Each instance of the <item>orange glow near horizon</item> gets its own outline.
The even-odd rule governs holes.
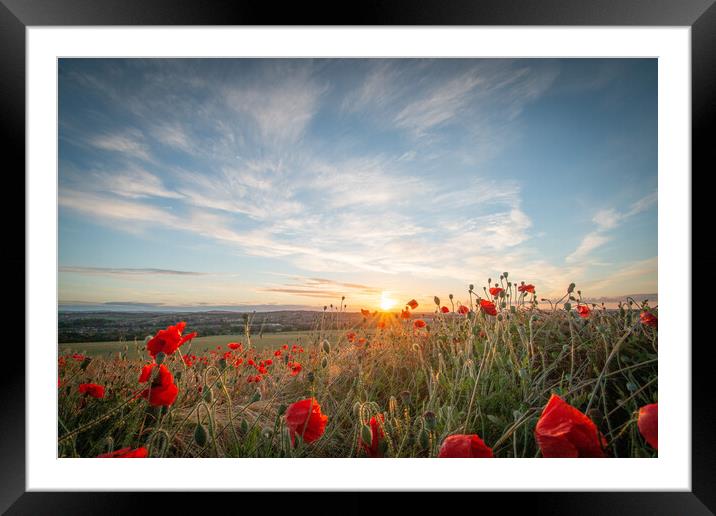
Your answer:
[[[381,294],[380,306],[380,310],[387,311],[394,307],[397,303],[395,300],[390,298],[388,291],[383,291]]]

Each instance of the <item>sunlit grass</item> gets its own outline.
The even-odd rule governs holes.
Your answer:
[[[461,316],[456,305],[444,308],[437,297],[435,307],[420,307],[426,326],[415,325],[416,315],[366,311],[361,322],[348,328],[335,313],[318,313],[315,331],[303,333],[300,342],[288,335],[272,335],[270,345],[250,336],[196,338],[162,361],[171,372],[180,392],[171,407],[153,407],[136,394],[148,386],[137,382],[142,366],[151,362],[143,342],[126,344],[110,356],[102,355],[89,359],[61,354],[59,398],[59,457],[89,457],[126,447],[146,447],[151,457],[367,457],[436,457],[445,437],[456,434],[477,434],[497,457],[535,457],[541,455],[533,433],[542,410],[553,392],[588,416],[604,436],[608,457],[649,457],[657,454],[640,435],[635,423],[639,407],[657,402],[657,330],[639,317],[644,311],[656,315],[655,309],[630,302],[613,311],[580,302],[581,294],[572,287],[558,303],[540,303],[536,295],[508,282],[506,274],[500,280],[502,291],[493,296],[485,289],[482,299],[494,301],[498,316],[488,315],[471,286],[469,292],[471,304]],[[286,406],[313,397],[328,418],[323,435],[313,443],[291,442],[285,416]],[[78,384],[92,382],[106,387],[104,399],[79,394]],[[371,432],[382,431],[379,449],[360,445],[371,439]],[[226,346],[231,342],[243,343],[235,350]]]

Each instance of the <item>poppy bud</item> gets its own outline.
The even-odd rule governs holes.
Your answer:
[[[517,313],[516,312],[516,308],[515,306],[511,306],[510,308],[510,312],[513,314]]]
[[[80,369],[84,371],[88,366],[91,362],[93,360],[89,357],[85,357],[81,363],[80,365]]]
[[[327,354],[330,353],[331,348],[330,347],[330,342],[329,344],[328,340],[324,340],[323,343],[323,349]]]
[[[157,365],[161,365],[165,360],[166,359],[166,355],[165,353],[160,351],[156,354],[155,359]]]
[[[423,416],[425,421],[425,427],[429,430],[434,430],[436,426],[436,418],[434,413],[430,411],[426,412],[425,412]]]
[[[261,392],[258,390],[256,390],[251,400],[251,403],[254,403],[260,400],[261,400]]]
[[[449,299],[452,300],[453,300],[453,296],[454,298],[453,294],[449,294]]]
[[[576,285],[574,283],[570,283],[569,287],[568,288],[567,293],[571,293],[570,294],[574,291]]]
[[[246,419],[242,419],[240,426],[240,429],[243,434],[246,434],[248,431],[248,423]]]
[[[285,412],[287,408],[287,405],[285,404],[281,404],[278,409],[278,416],[282,416]]]
[[[564,303],[564,307],[565,311],[570,311],[571,309],[571,303],[567,302],[568,303]]]
[[[475,285],[471,284],[469,286],[469,290],[471,293],[474,289],[474,286]]]
[[[220,371],[222,371],[226,369],[227,363],[225,359],[223,358],[221,358],[218,362],[218,367]]]
[[[174,375],[175,380],[179,381],[181,379],[182,375],[182,371],[181,370],[177,372]]]
[[[203,398],[207,403],[211,403],[213,399],[213,390],[210,388],[208,388],[204,391]]]
[[[434,299],[435,304],[439,306],[440,305],[440,301],[439,297],[435,296]]]
[[[322,369],[323,368],[326,368],[328,364],[328,360],[327,357],[323,357],[321,364]]]
[[[201,424],[197,424],[195,428],[194,435],[195,442],[198,446],[203,447],[206,445],[208,435],[205,426]]]
[[[508,277],[508,272],[503,272],[503,275],[505,279]]]
[[[311,384],[314,381],[315,377],[314,373],[313,372],[309,372],[307,375],[307,379]]]
[[[363,424],[361,430],[361,439],[363,443],[370,444],[372,441],[372,434],[370,426]]]

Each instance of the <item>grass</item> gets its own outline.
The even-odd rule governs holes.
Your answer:
[[[483,314],[471,289],[472,310],[466,315],[436,312],[421,329],[394,314],[370,315],[355,327],[342,326],[339,314],[325,313],[323,322],[312,332],[264,335],[262,340],[252,339],[252,349],[233,351],[228,361],[221,358],[229,341],[247,339],[236,336],[195,338],[190,346],[198,361],[187,367],[178,351],[165,360],[180,390],[177,400],[168,408],[153,407],[135,394],[146,385],[136,383],[142,366],[150,361],[140,342],[132,354],[122,343],[82,343],[87,352],[113,351],[82,362],[65,356],[59,371],[59,457],[92,457],[118,448],[146,446],[153,457],[358,457],[366,456],[359,443],[371,417],[382,413],[385,438],[381,444],[384,457],[436,457],[444,437],[453,434],[478,434],[498,457],[540,457],[533,431],[543,408],[553,392],[589,416],[606,438],[608,457],[653,457],[657,453],[644,442],[635,424],[638,408],[657,401],[657,329],[640,323],[640,311],[651,308],[629,303],[612,312],[593,306],[587,318],[580,317],[571,303],[580,302],[572,287],[558,304],[538,304],[537,296],[521,294],[504,276],[501,281],[507,295],[497,298],[498,316]],[[324,435],[314,443],[292,445],[283,413],[288,404],[313,396],[329,419]],[[97,399],[78,394],[78,385],[89,381],[107,387],[105,398]],[[258,383],[246,381],[258,372],[245,363],[249,360],[274,359]],[[301,363],[297,376],[285,361]],[[284,344],[304,346],[293,351],[280,348]],[[239,357],[244,363],[233,367]]]
[[[130,359],[143,358],[147,356],[144,341],[133,340],[126,341],[85,342],[75,343],[59,343],[60,354],[77,353],[98,358],[102,357],[110,358],[118,353],[126,353],[126,357]],[[315,337],[315,332],[295,331],[296,332],[266,333],[260,336],[252,336],[252,344],[258,350],[273,348],[288,343],[292,344],[297,343],[307,346]],[[243,334],[236,334],[232,335],[219,335],[195,338],[191,342],[191,348],[195,353],[198,351],[203,353],[220,345],[226,346],[229,342],[245,342],[247,337]],[[182,350],[185,354],[187,350],[182,346]]]

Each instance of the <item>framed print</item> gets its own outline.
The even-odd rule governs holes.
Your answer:
[[[691,216],[693,177],[713,156],[706,135],[713,120],[715,8],[708,2],[655,5],[551,5],[531,14],[519,2],[410,9],[396,4],[372,7],[353,20],[285,20],[254,11],[209,10],[201,3],[178,7],[70,2],[3,2],[3,87],[7,149],[25,170],[26,218],[22,259],[9,255],[8,267],[26,263],[25,360],[7,358],[3,506],[9,514],[90,511],[100,491],[466,491],[521,491],[524,504],[553,512],[599,514],[615,503],[634,513],[711,514],[714,454],[710,436],[713,413],[703,348],[693,344],[692,230],[709,218]],[[119,492],[105,498],[115,508],[127,503]]]

